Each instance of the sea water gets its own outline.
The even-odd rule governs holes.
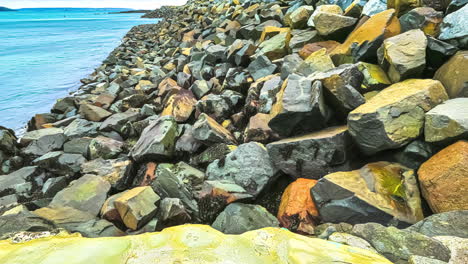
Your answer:
[[[65,96],[79,87],[81,79],[93,72],[109,54],[116,47],[120,44],[122,38],[132,27],[140,24],[157,23],[156,20],[140,18],[142,14],[112,14],[123,10],[117,9],[43,8],[39,9],[21,9],[15,12],[0,12],[0,126],[10,127],[19,133],[29,119],[37,113],[48,113],[57,99]]]

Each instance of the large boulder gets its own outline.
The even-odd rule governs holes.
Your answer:
[[[346,126],[341,126],[326,129],[297,137],[289,138],[267,144],[268,153],[276,167],[294,178],[301,178],[318,179],[332,172],[351,169],[350,160],[352,155],[353,143]]]
[[[103,179],[110,183],[113,190],[122,191],[127,189],[132,182],[134,176],[133,167],[133,163],[128,157],[123,157],[118,159],[109,159],[105,160],[100,158],[81,164],[81,173],[85,175],[86,174],[90,174],[99,176]]]
[[[62,149],[64,144],[67,139],[63,133],[53,134],[45,135],[37,139],[32,141],[27,147],[23,149],[23,153],[29,156],[38,157],[46,154],[50,152],[55,151]]]
[[[350,113],[348,117],[348,123],[349,131],[363,152],[367,154],[372,154],[383,150],[400,148],[421,135],[423,130],[424,124],[425,113],[444,101],[448,99],[447,95],[444,88],[439,81],[424,79],[411,79],[390,86]]]
[[[65,131],[61,128],[47,128],[43,129],[26,132],[20,139],[20,144],[24,146],[28,145],[29,144],[33,141],[37,140],[45,136],[61,134],[65,133],[63,132]],[[12,138],[13,137],[9,136],[7,141],[6,134],[3,129],[2,131],[2,145],[5,144],[11,145],[12,144],[8,142],[11,142]]]
[[[163,116],[152,122],[149,126],[144,129],[140,138],[131,151],[130,154],[136,161],[141,161],[150,159],[163,160],[173,157],[177,134],[177,128],[178,126],[176,120],[170,116]]]
[[[278,170],[272,162],[265,147],[259,143],[253,142],[243,144],[223,158],[215,161],[209,165],[206,172],[208,180],[227,180],[235,183],[244,188],[251,195],[256,196],[268,185],[276,179],[278,175]]]
[[[417,232],[425,235],[430,237],[443,236],[455,236],[463,238],[468,238],[468,210],[462,210],[460,211],[451,211],[432,215],[407,228],[407,230]]]
[[[99,122],[112,115],[112,113],[100,107],[94,105],[88,104],[82,104],[79,109],[79,113],[83,118],[88,120],[91,121]]]
[[[415,223],[423,219],[420,195],[414,171],[398,164],[386,162],[379,162],[375,163],[371,163],[358,170],[346,172],[338,172],[330,174],[319,180],[318,182],[311,190],[312,195],[321,217],[324,222],[328,222],[337,223],[344,222],[352,224],[364,223],[371,221],[387,225],[391,223],[396,223],[401,226]]]
[[[70,264],[104,263],[123,264],[132,262],[136,264],[154,264],[163,262],[172,263],[182,260],[188,263],[220,263],[229,261],[235,263],[269,263],[273,264],[290,263],[304,264],[313,262],[318,263],[355,263],[378,264],[392,264],[387,259],[375,253],[363,249],[346,246],[339,246],[335,243],[303,236],[278,228],[269,228],[245,233],[241,235],[225,235],[207,226],[197,225],[184,225],[166,229],[159,233],[151,233],[135,236],[114,237],[86,239],[76,235],[61,234],[55,237],[49,237],[38,239],[24,243],[13,243],[8,240],[0,241],[0,259],[3,264],[34,263],[40,263],[46,260],[50,263],[61,263],[65,260]],[[163,259],[153,256],[159,256],[164,255]]]
[[[215,229],[227,234],[241,234],[250,231],[268,227],[278,227],[279,223],[275,216],[271,215],[266,209],[259,205],[254,205],[238,203],[232,203],[226,207],[224,211],[218,216],[211,226]]]
[[[25,210],[14,214],[7,214],[0,216],[0,238],[5,237],[3,236],[10,233],[25,232],[31,232],[52,231],[58,228],[50,221]]]
[[[434,79],[439,80],[445,87],[450,98],[463,97],[468,97],[468,51],[459,51],[444,64],[438,69],[434,76]]]
[[[439,152],[424,163],[423,163],[418,171],[418,175],[421,187],[422,194],[434,212],[438,213],[456,210],[468,210],[468,197],[466,194],[466,188],[468,185],[468,141],[459,141],[453,144]]]
[[[83,119],[75,119],[75,120],[65,127],[63,131],[65,135],[66,136],[71,139],[72,138],[78,138],[88,136],[94,136],[98,134],[98,128],[102,124],[98,122],[94,122]]]
[[[465,4],[463,7],[456,11],[445,16],[443,20],[438,38],[445,41],[449,41],[461,48],[466,49],[468,46],[468,28],[465,26],[468,22],[468,5]]]
[[[468,139],[468,98],[458,98],[449,100],[427,112],[425,118],[425,124],[424,133],[426,142],[452,142],[458,139]]]

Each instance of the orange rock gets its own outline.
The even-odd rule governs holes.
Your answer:
[[[423,196],[426,199],[434,213],[439,213],[458,210],[468,210],[468,141],[459,141],[453,144],[439,152],[427,161],[423,163],[418,172],[419,179]]]
[[[180,89],[180,87],[178,86],[176,81],[170,78],[166,78],[159,84],[158,89],[158,94],[159,96],[163,96],[169,92],[174,89]]]
[[[308,58],[311,54],[323,48],[325,48],[327,52],[327,54],[331,53],[336,47],[340,45],[340,43],[332,40],[328,40],[330,41],[326,41],[311,43],[306,45],[299,51],[299,55],[304,59]]]
[[[375,56],[377,50],[381,45],[384,39],[400,34],[401,28],[398,18],[394,9],[389,9],[373,16],[352,32],[345,41],[345,42],[332,51],[331,55],[332,55],[335,61],[342,61],[344,57],[354,56],[354,60],[359,60],[371,56]]]
[[[307,179],[303,178],[299,178],[287,187],[282,196],[277,218],[282,226],[291,230],[303,233],[314,234],[314,227],[318,221],[319,214],[311,195],[310,190],[317,182],[316,180]]]
[[[161,115],[162,116],[169,115],[174,117],[177,122],[185,122],[191,115],[195,108],[197,101],[195,97],[191,91],[184,89],[180,89],[177,93],[170,96],[165,105],[165,107]]]

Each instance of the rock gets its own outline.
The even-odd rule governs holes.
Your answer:
[[[172,157],[174,153],[174,149],[177,135],[177,124],[175,118],[168,116],[161,117],[154,121],[147,127],[143,131],[142,135],[131,151],[130,155],[138,162],[149,159],[167,159]]]
[[[425,6],[427,6],[432,8],[438,11],[445,11],[450,3],[452,1],[438,0],[423,0],[424,7]]]
[[[67,225],[67,230],[70,232],[75,233],[77,232],[84,236],[89,238],[106,237],[112,237],[121,236],[125,234],[113,225],[113,224],[105,220],[101,219],[94,219],[89,221],[81,223],[75,226],[73,225]]]
[[[427,162],[423,163],[418,171],[418,177],[420,182],[422,195],[427,201],[433,212],[438,213],[446,212],[456,210],[468,210],[468,198],[466,195],[465,187],[468,186],[468,141],[459,141],[442,150],[428,160]]]
[[[437,236],[439,237],[434,237],[434,238],[442,243],[450,250],[451,254],[449,264],[464,263],[468,260],[468,239],[450,236]]]
[[[437,106],[428,112],[426,112],[424,133],[426,142],[453,142],[459,139],[468,139],[468,98],[455,98],[447,101]]]
[[[218,143],[220,144],[214,144],[210,146],[204,151],[198,155],[194,157],[192,157],[192,159],[191,163],[195,164],[196,165],[205,165],[205,166],[214,161],[222,158],[237,148],[235,145],[229,145],[222,143]]]
[[[129,192],[129,190],[122,192],[113,195],[108,198],[104,203],[100,211],[100,217],[111,222],[118,224],[122,224],[124,222],[123,221],[114,203],[114,201],[121,197],[125,194]]]
[[[444,41],[448,41],[461,48],[465,50],[468,46],[468,29],[463,25],[466,25],[468,16],[468,5],[465,4],[463,7],[456,11],[445,16],[442,23],[440,30],[440,34],[437,38]]]
[[[420,29],[426,34],[430,36],[435,37],[439,34],[439,27],[442,21],[443,17],[443,12],[437,12],[432,8],[428,7],[420,7],[413,9],[404,15],[400,18],[400,22],[403,33],[404,32],[414,29]]]
[[[100,94],[96,99],[94,103],[95,106],[105,109],[109,109],[109,108],[112,104],[115,101],[116,97],[110,94]],[[99,111],[103,113],[105,112]]]
[[[119,132],[120,133],[125,124],[129,122],[133,122],[137,121],[140,117],[140,115],[138,109],[130,109],[126,111],[125,112],[113,114],[113,115],[109,117],[100,125],[99,130],[108,132],[113,131]]]
[[[227,180],[235,183],[244,188],[251,195],[256,196],[268,185],[276,179],[278,175],[278,170],[276,169],[271,161],[267,151],[264,146],[258,143],[252,142],[250,143],[243,144],[223,158],[215,161],[208,166],[206,173],[208,180]]]
[[[369,0],[364,6],[362,12],[363,15],[371,17],[372,16],[381,12],[385,11],[387,8],[387,1],[385,0]]]
[[[378,65],[362,62],[358,62],[357,66],[359,70],[362,74],[364,78],[361,85],[361,90],[366,91],[381,90],[386,87],[392,84],[384,70]]]
[[[288,14],[286,14],[285,19],[285,23],[294,29],[299,29],[304,28],[307,26],[307,22],[309,18],[314,10],[314,6],[310,6],[304,5],[305,6],[301,6],[292,12]]]
[[[63,146],[67,138],[63,133],[58,133],[56,134],[44,135],[36,140],[32,141],[27,147],[23,149],[23,153],[27,155],[36,157],[44,155],[50,152],[60,150]]]
[[[29,167],[24,167],[20,169],[9,174],[0,176],[0,196],[11,194],[26,196],[33,190],[32,181],[41,174],[41,170],[36,166],[27,166]]]
[[[435,73],[436,70],[438,69],[454,55],[459,49],[455,46],[432,37],[427,36],[428,44],[426,52],[426,62],[428,70]]]
[[[51,222],[58,227],[66,229],[67,231],[80,229],[79,226],[87,222],[96,220],[96,216],[88,212],[82,211],[72,207],[56,207],[52,208],[48,207],[44,207],[34,211],[33,213],[38,216],[43,218]]]
[[[302,31],[297,31],[297,34],[294,30],[292,33],[293,35],[289,43],[289,47],[293,53],[292,55],[301,50],[305,44],[317,42],[323,39],[319,36],[317,31],[304,30]],[[284,63],[283,66],[281,67],[284,67]]]
[[[336,5],[330,5],[324,4],[322,5],[318,5],[313,13],[309,18],[308,22],[308,26],[313,27],[315,27],[314,21],[315,17],[321,13],[326,13],[331,14],[342,15],[343,13],[343,11],[340,6]]]
[[[329,13],[323,12],[317,12],[313,19],[314,23],[316,29],[320,35],[338,39],[344,39],[345,37],[352,29],[357,20],[356,18],[345,16],[338,14]]]
[[[308,234],[314,234],[314,227],[319,221],[319,214],[309,190],[317,183],[317,181],[303,178],[299,178],[288,186],[285,190],[282,196],[277,217],[281,226],[293,231]]]
[[[250,118],[248,125],[244,133],[244,142],[256,141],[257,142],[268,142],[278,137],[272,130],[268,125],[271,119],[270,115],[266,114],[259,113],[254,116]]]
[[[424,257],[414,255],[409,257],[408,262],[410,264],[446,264],[447,262],[442,261],[428,257]]]
[[[177,122],[182,123],[188,120],[192,114],[192,113],[195,108],[196,100],[194,96],[190,90],[181,89],[175,94],[171,95],[166,103],[166,106],[162,112],[160,116],[173,116]]]
[[[81,164],[81,174],[91,174],[99,176],[103,179],[110,183],[113,189],[118,191],[122,191],[127,189],[131,183],[133,179],[133,165],[132,161],[125,157],[117,159],[111,159],[105,160],[100,158]]]
[[[63,97],[65,98],[58,99],[54,106],[52,108],[51,112],[53,113],[64,114],[73,110],[76,109],[75,104],[75,98],[73,97]]]
[[[61,151],[53,151],[55,152],[50,152],[34,160],[33,159],[33,164],[38,166],[49,171],[58,175],[65,175],[72,176],[76,174],[80,171],[80,167],[82,163],[86,162],[86,159],[82,155],[78,154],[73,154],[65,153]]]
[[[468,238],[468,221],[465,220],[468,218],[468,210],[463,210],[459,211],[451,211],[432,215],[426,218],[407,228],[407,230],[417,232],[430,237],[443,236],[455,236],[463,238]]]
[[[76,154],[80,154],[85,157],[87,157],[89,152],[89,144],[94,139],[89,137],[86,137],[82,138],[76,138],[66,142],[63,146],[64,152],[67,153]]]
[[[352,234],[367,240],[378,252],[393,262],[403,261],[407,261],[411,255],[430,257],[443,261],[448,261],[450,258],[450,250],[441,243],[434,239],[415,232],[400,230],[394,227],[385,227],[376,223],[367,223],[354,226]]]
[[[332,40],[327,40],[329,41],[324,41],[307,44],[304,46],[302,48],[299,52],[299,54],[302,59],[306,59],[313,53],[322,49],[325,49],[327,54],[329,55],[336,47],[340,45],[340,43]]]
[[[220,231],[226,234],[241,234],[246,232],[263,228],[268,227],[275,227],[279,226],[278,220],[272,215],[263,207],[259,205],[253,205],[238,203],[232,203],[226,207],[224,211],[219,215],[211,226],[215,229]]]
[[[291,32],[289,31],[285,31],[287,32],[280,33],[266,41],[262,42],[259,46],[260,52],[259,54],[267,56],[270,60],[274,60],[279,59],[283,57],[289,53],[289,42],[291,38]]]
[[[269,113],[272,107],[272,106],[276,101],[276,94],[280,91],[282,82],[281,77],[277,76],[275,76],[269,80],[264,83],[263,86],[260,91],[259,98],[259,112],[264,113]],[[294,55],[290,55],[287,57],[292,56]],[[284,67],[284,62],[283,64],[283,69]]]
[[[6,153],[12,154],[16,152],[16,145],[17,139],[13,131],[6,128],[0,126],[0,151],[2,151]]]
[[[417,170],[420,166],[420,165],[426,161],[435,154],[436,148],[432,145],[422,140],[418,139],[405,146],[404,148],[399,150],[395,155],[396,160],[401,164],[405,166]]]
[[[319,129],[324,127],[329,118],[329,111],[324,101],[322,87],[320,82],[313,82],[306,78],[294,74],[289,76],[288,80],[284,82],[282,88],[278,93],[276,102],[272,107],[270,114],[273,117],[269,123],[269,127],[281,136],[288,136],[294,134],[299,134],[308,132]]]
[[[328,240],[338,243],[343,244],[354,247],[365,249],[373,252],[378,253],[367,241],[363,239],[346,233],[335,232],[329,236]]]
[[[151,187],[145,186],[147,187],[139,187],[123,192],[118,198],[114,200],[114,204],[124,224],[129,228],[133,230],[136,230],[147,224],[156,213],[157,208],[155,204],[159,201],[160,197],[153,191]]]
[[[63,131],[63,132],[69,139],[89,136],[90,137],[95,136],[99,133],[97,131],[101,123],[89,121],[82,119],[76,119],[66,127]]]
[[[345,246],[337,247],[336,243],[328,242],[323,240],[301,236],[279,228],[269,228],[250,232],[240,235],[225,235],[207,226],[195,225],[185,225],[166,229],[159,233],[149,233],[144,235],[87,239],[74,235],[63,235],[38,239],[25,243],[13,243],[9,241],[0,241],[0,258],[4,264],[31,263],[38,263],[45,259],[57,258],[61,260],[66,259],[68,264],[107,263],[122,264],[131,262],[138,263],[157,263],[158,260],[148,262],[147,256],[154,256],[166,252],[165,261],[172,263],[182,259],[194,259],[203,263],[219,263],[225,261],[235,262],[270,263],[296,262],[300,259],[314,260],[318,263],[335,262],[378,264],[390,264],[391,262],[379,255],[363,249]],[[284,249],[285,255],[269,254],[258,254],[258,248],[262,248],[267,252],[280,252]]]
[[[77,180],[72,182],[68,187],[56,194],[49,206],[50,208],[61,207],[71,207],[91,214],[97,216],[107,197],[107,194],[111,187],[109,183],[100,177],[92,175],[85,175]]]
[[[89,155],[90,159],[98,159],[96,158],[111,159],[116,158],[123,151],[124,143],[107,137],[99,136],[90,141],[89,148]]]
[[[408,11],[418,7],[421,6],[422,2],[421,1],[413,0],[395,1],[397,0],[387,0],[387,8],[394,8],[399,15],[405,14]]]
[[[454,1],[450,1],[446,10],[446,13],[449,14],[454,12],[460,9],[466,5],[467,1],[465,0],[452,0]]]
[[[160,225],[160,229],[161,229],[173,226],[180,225],[187,223],[191,220],[190,214],[186,210],[180,199],[174,198],[166,198],[161,201],[157,219],[159,220],[158,225]]]
[[[82,104],[79,109],[79,113],[83,118],[88,120],[91,121],[99,122],[108,117],[112,115],[113,114],[100,107],[88,104]]]
[[[425,111],[427,112],[437,105],[448,99],[447,95],[444,88],[440,82],[432,80],[411,79],[390,86],[350,113],[348,117],[348,123],[349,131],[362,151],[367,154],[372,154],[382,150],[399,148],[407,144],[421,135],[424,122]]]
[[[411,77],[420,77],[420,76],[424,69],[426,64],[426,55],[427,39],[424,33],[419,29],[414,29],[393,37],[386,39],[381,48],[383,55],[379,60],[382,67],[387,70],[388,75],[391,81],[395,83]]]
[[[197,97],[195,98],[201,99],[201,98],[209,93],[212,87],[211,87],[210,83],[204,80],[196,80],[193,84],[190,89],[195,96]]]
[[[332,172],[351,169],[350,160],[352,155],[353,143],[345,125],[338,127],[334,127],[297,137],[284,139],[279,141],[273,142],[267,145],[268,152],[272,160],[276,167],[294,178],[299,178],[318,179]]]
[[[331,58],[325,48],[323,48],[309,55],[302,63],[298,65],[294,72],[298,74],[306,77],[314,73],[319,72],[324,72],[332,69],[335,67]]]
[[[420,196],[418,187],[414,171],[395,163],[381,162],[368,164],[359,170],[344,172],[337,172],[330,174],[319,180],[317,184],[310,190],[321,217],[324,222],[330,222],[335,223],[344,222],[352,224],[365,223],[371,219],[375,222],[387,225],[393,222],[401,226],[415,223],[423,219]]]
[[[19,212],[21,213],[0,216],[0,237],[4,237],[7,233],[14,233],[26,231],[30,232],[51,231],[56,229],[56,226],[51,222],[43,218],[33,214],[28,211]]]
[[[229,131],[219,124],[213,119],[207,115],[203,113],[198,118],[196,122],[193,127],[193,134],[194,138],[198,140],[207,145],[212,145],[210,144],[217,143],[236,144],[236,141],[232,134]]]
[[[197,111],[204,113],[215,119],[217,122],[221,122],[232,115],[243,97],[240,93],[235,92],[231,90],[226,90],[219,94],[210,94],[204,97],[199,101],[197,102],[196,107]]]
[[[468,97],[468,51],[458,51],[452,58],[439,68],[435,74],[433,79],[439,80],[445,87],[450,98],[463,97]]]
[[[282,79],[287,79],[290,74],[297,72],[297,70],[298,66],[302,64],[304,61],[298,54],[294,53],[289,55],[288,55],[283,58],[283,62],[281,68],[281,75],[282,76],[278,77],[279,81],[282,81]],[[271,81],[272,81],[276,79],[276,77],[274,77],[266,82]],[[269,96],[274,97],[275,94],[272,94]]]
[[[277,66],[270,61],[267,56],[260,56],[251,62],[247,68],[247,69],[251,75],[254,79],[256,81],[260,79],[269,75],[273,74],[277,68]]]
[[[60,128],[46,128],[44,129],[36,130],[25,133],[21,139],[20,140],[20,145],[25,146],[36,140],[37,140],[45,136],[52,135],[63,134],[64,130]],[[2,144],[5,144],[4,151],[11,153],[13,149],[11,145],[11,141],[16,138],[10,136],[6,139],[7,135],[4,131],[2,134]],[[8,143],[9,147],[7,149],[6,146]],[[5,150],[9,150],[9,152],[7,151]]]
[[[377,50],[381,45],[385,39],[400,34],[400,25],[394,9],[390,9],[374,15],[355,30],[349,34],[346,40],[339,46],[332,51],[332,57],[335,62],[346,60],[351,56],[356,61],[366,60],[375,56]]]
[[[60,191],[67,187],[68,185],[67,177],[65,176],[60,176],[62,177],[49,178],[44,184],[41,191],[44,197],[48,198],[52,198],[53,197]]]

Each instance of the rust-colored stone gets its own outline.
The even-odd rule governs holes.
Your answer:
[[[195,97],[191,91],[184,89],[180,89],[177,93],[170,96],[165,105],[165,107],[161,115],[162,116],[169,115],[174,117],[177,122],[185,122],[191,115],[195,108],[197,101]]]
[[[423,196],[426,199],[434,213],[439,213],[458,210],[468,210],[468,141],[459,141],[440,151],[421,166],[418,172],[419,179]]]
[[[278,214],[278,220],[282,226],[291,230],[296,231],[301,233],[312,234],[314,233],[314,227],[318,221],[319,214],[312,197],[310,190],[318,182],[314,180],[302,178],[299,178],[287,187],[282,196]]]
[[[330,54],[334,49],[340,45],[340,43],[332,40],[328,40],[330,41],[324,41],[307,44],[299,51],[299,55],[304,59],[308,58],[311,54],[323,48],[325,48],[327,52],[327,54]]]

